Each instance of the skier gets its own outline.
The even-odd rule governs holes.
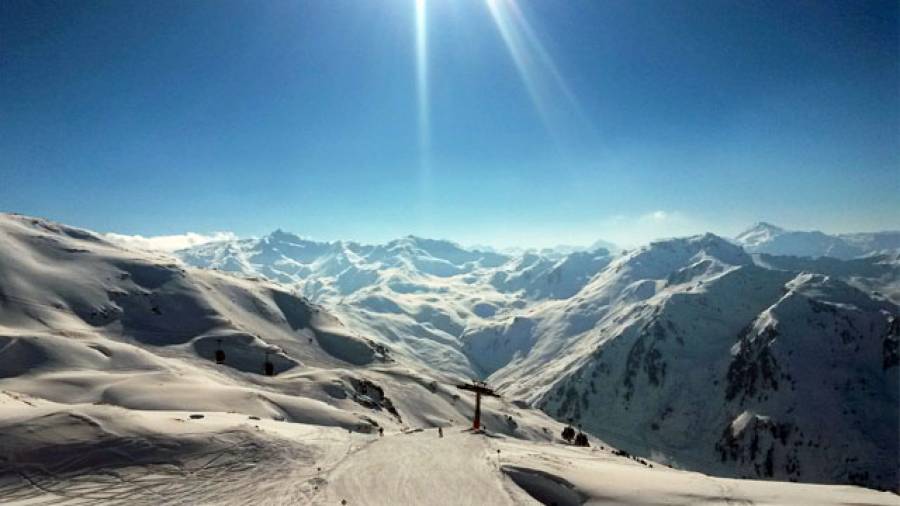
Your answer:
[[[383,437],[384,431],[383,427],[379,427],[379,436],[382,437]]]
[[[444,437],[443,436],[443,434],[442,427],[438,427],[438,433],[440,438]]]

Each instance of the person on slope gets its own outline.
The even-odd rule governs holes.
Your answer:
[[[443,432],[442,427],[438,427],[438,433],[440,438],[444,437],[443,436]]]

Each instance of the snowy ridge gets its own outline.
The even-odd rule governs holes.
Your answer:
[[[508,392],[526,399],[561,420],[575,420],[593,432],[630,450],[703,471],[734,476],[820,482],[848,482],[894,490],[898,489],[898,391],[896,355],[898,306],[828,276],[762,268],[723,239],[706,236],[654,244],[618,260],[563,306],[544,306],[530,315],[531,349],[489,377]],[[763,417],[751,432],[731,430],[744,411]],[[496,327],[493,335],[479,334],[479,338],[502,342],[521,338]],[[641,297],[625,298],[640,291]]]
[[[759,222],[754,225],[740,234],[735,238],[737,242],[746,248],[750,249],[754,248],[758,248],[773,240],[786,232],[783,228],[764,222]]]
[[[467,353],[462,336],[468,327],[499,318],[544,299],[564,299],[575,293],[613,259],[608,250],[530,253],[517,257],[488,251],[468,250],[452,242],[409,236],[380,245],[365,245],[349,242],[318,243],[280,230],[257,240],[239,240],[208,244],[178,252],[178,256],[188,265],[217,269],[253,277],[264,277],[289,285],[312,300],[327,306],[354,328],[390,346],[397,354],[449,373],[470,377],[481,376],[485,369]]]
[[[831,257],[845,260],[867,256],[895,253],[900,249],[900,231],[893,231],[830,235],[817,231],[789,231],[761,221],[737,236],[735,240],[749,252],[806,257]]]

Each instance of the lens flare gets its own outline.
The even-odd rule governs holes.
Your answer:
[[[541,117],[546,127],[552,131],[557,130],[559,125],[570,123],[573,116],[585,122],[580,105],[526,17],[514,0],[485,0],[494,22],[509,52],[536,110]]]
[[[415,36],[416,46],[416,71],[418,114],[418,122],[420,155],[425,159],[430,149],[430,115],[428,69],[427,13],[426,0],[415,0],[416,24],[416,32]]]
[[[416,85],[418,117],[418,138],[419,160],[418,183],[419,184],[417,213],[424,226],[429,226],[433,207],[433,191],[431,161],[431,137],[428,62],[428,29],[426,0],[415,0],[415,35]]]

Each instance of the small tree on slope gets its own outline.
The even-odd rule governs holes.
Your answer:
[[[575,430],[570,426],[566,426],[563,430],[561,435],[563,439],[570,443],[571,443],[576,434],[575,435]]]

